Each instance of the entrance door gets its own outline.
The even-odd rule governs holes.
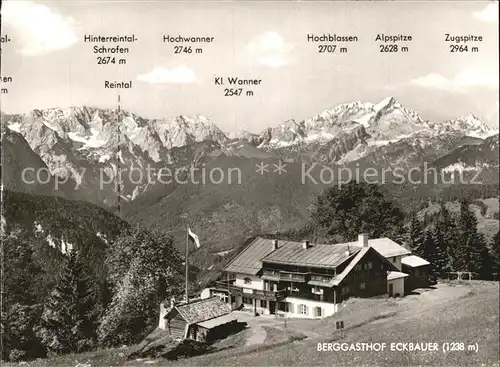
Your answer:
[[[393,284],[391,283],[387,286],[389,286],[389,296],[392,297],[393,297]]]
[[[272,301],[269,301],[269,308],[270,314],[275,314],[276,308],[276,302]]]

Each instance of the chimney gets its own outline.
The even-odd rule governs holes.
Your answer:
[[[351,255],[350,247],[351,246],[347,245],[347,248],[345,252],[345,256],[348,257]]]
[[[165,318],[169,311],[162,302],[161,304],[160,302],[160,314],[158,328],[164,330],[168,329],[167,328],[167,321]]]
[[[368,234],[359,234],[358,237],[358,241],[360,246],[363,247],[368,247],[368,238],[369,238]]]
[[[279,249],[278,248],[278,241],[279,240],[275,239],[273,241],[273,250]]]
[[[310,248],[310,245],[308,240],[304,240],[303,242],[302,240],[302,247],[303,249],[307,249]]]

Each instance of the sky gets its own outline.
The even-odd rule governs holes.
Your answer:
[[[376,103],[388,96],[393,96],[406,107],[416,110],[423,118],[438,122],[471,112],[492,127],[498,126],[499,94],[498,77],[498,4],[494,2],[374,2],[290,2],[286,1],[268,2],[246,1],[223,2],[85,1],[7,1],[2,5],[2,35],[12,40],[2,44],[1,77],[13,77],[6,94],[1,95],[1,110],[8,113],[20,113],[38,109],[86,105],[114,109],[120,92],[122,108],[148,118],[172,117],[179,115],[201,115],[209,117],[224,131],[260,131],[267,127],[274,127],[290,119],[302,120],[343,103],[361,100]],[[108,36],[135,34],[139,41],[120,45],[131,50],[125,55],[126,65],[98,65],[92,44],[83,42],[85,34]],[[307,42],[307,34],[357,36],[360,41],[346,44],[347,53],[318,53],[318,43]],[[215,85],[213,77],[263,79],[260,85],[252,87],[253,96],[224,96],[224,86]],[[174,54],[172,43],[163,43],[163,35],[199,37],[214,37],[214,42],[190,46],[202,48],[202,53]],[[375,38],[379,33],[412,35],[413,40],[406,43],[409,52],[381,53]],[[483,42],[469,44],[469,52],[450,52],[450,43],[444,41],[445,33],[460,36],[472,34],[483,37]],[[104,89],[104,80],[133,81],[133,88],[125,90]],[[479,52],[470,52],[470,46],[479,46]]]

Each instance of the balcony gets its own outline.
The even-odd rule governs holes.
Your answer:
[[[335,276],[321,275],[311,275],[310,277],[310,281],[311,281],[319,283],[327,283],[331,281],[334,277]]]
[[[289,272],[277,270],[268,269],[264,269],[262,278],[270,280],[284,281],[299,282],[304,283],[308,281],[309,275],[310,273],[306,272],[300,273],[302,272]]]
[[[331,297],[325,297],[325,295],[302,291],[290,291],[288,294],[289,297],[294,297],[311,300],[325,302],[329,302],[333,303],[333,298]]]
[[[276,291],[264,290],[250,288],[246,288],[239,286],[234,285],[234,279],[227,281],[216,281],[215,283],[217,288],[221,290],[228,290],[234,295],[249,297],[272,301],[277,301],[286,297],[288,293],[286,290],[280,290]]]

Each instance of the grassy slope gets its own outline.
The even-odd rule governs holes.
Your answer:
[[[148,365],[163,366],[181,365],[186,366],[299,366],[312,365],[357,366],[408,366],[427,365],[431,366],[498,365],[499,355],[499,294],[498,283],[488,282],[474,282],[469,285],[458,285],[439,284],[437,289],[399,299],[372,300],[362,299],[350,299],[336,317],[319,320],[288,320],[286,335],[295,335],[299,330],[310,338],[300,341],[288,342],[276,338],[281,335],[280,331],[268,333],[272,340],[265,341],[276,343],[275,347],[265,346],[249,349],[243,346],[240,340],[235,347],[211,354],[173,362],[164,360],[125,362],[126,349],[107,350],[78,355],[71,355],[29,363],[33,366],[75,366],[79,363],[89,363],[93,366],[110,366],[125,365],[144,366]],[[446,354],[442,352],[317,352],[317,343],[339,341],[339,336],[335,329],[336,320],[343,320],[346,326],[345,337],[342,342],[352,343],[361,342],[463,342],[467,344],[478,343],[479,348],[478,352],[453,352]],[[279,319],[274,326],[282,331],[283,320]],[[233,341],[228,339],[224,343],[229,344]]]
[[[320,323],[310,322],[311,327],[315,323],[314,331],[325,336],[321,336],[316,339],[287,345],[257,354],[225,359],[223,365],[333,365],[344,366],[375,365],[408,366],[423,365],[456,366],[460,365],[481,364],[491,365],[498,364],[499,352],[499,322],[498,305],[499,299],[498,284],[476,284],[471,287],[455,287],[441,286],[438,293],[431,291],[420,296],[411,296],[397,302],[389,300],[385,306],[375,300],[367,309],[366,304],[360,306],[346,307],[344,316],[331,318]],[[479,349],[478,353],[468,352],[455,352],[447,354],[440,352],[421,353],[415,352],[317,352],[317,342],[326,342],[338,339],[335,330],[335,321],[342,318],[347,326],[346,337],[342,342],[439,342],[451,342],[478,343]],[[216,365],[215,361],[204,365]]]

